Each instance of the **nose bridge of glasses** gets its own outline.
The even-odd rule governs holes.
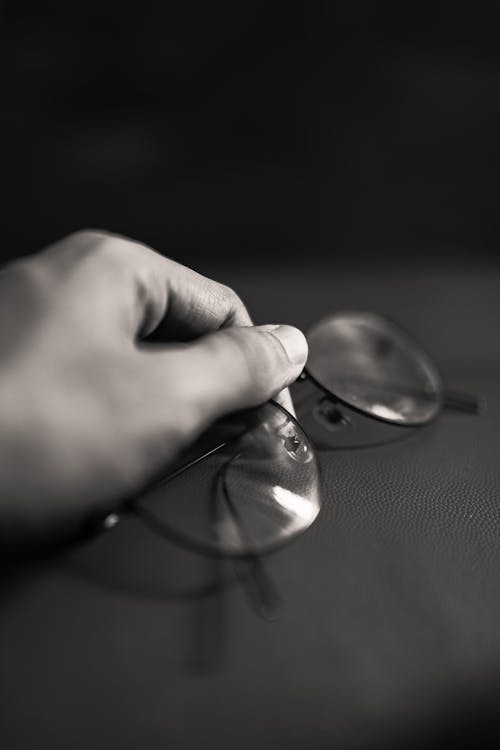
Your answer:
[[[315,418],[326,428],[332,430],[339,430],[351,425],[351,420],[348,415],[347,411],[336,397],[304,371],[297,383],[292,389],[292,397],[299,421],[306,412],[312,412]]]
[[[409,427],[384,422],[351,408],[343,403],[319,384],[307,374],[291,387],[291,393],[298,421],[317,450],[329,450],[362,448],[384,444],[409,437],[415,431]]]

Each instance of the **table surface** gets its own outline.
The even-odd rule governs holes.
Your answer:
[[[217,275],[238,290],[259,323],[290,322],[304,327],[335,309],[369,309],[394,317],[424,342],[452,386],[486,396],[488,411],[479,418],[448,412],[406,439],[364,449],[320,451],[325,503],[317,523],[307,533],[265,561],[285,603],[279,620],[267,623],[252,611],[240,586],[228,579],[229,563],[196,556],[155,538],[133,517],[125,519],[117,530],[56,554],[5,566],[0,575],[0,732],[2,750],[40,748],[148,748],[360,748],[427,745],[443,734],[466,737],[480,726],[494,729],[494,700],[500,686],[500,415],[498,322],[500,313],[500,273],[493,269],[400,269],[389,274],[375,268],[360,274],[330,270],[222,268]]]

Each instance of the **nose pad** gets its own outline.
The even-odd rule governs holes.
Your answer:
[[[333,401],[329,396],[323,396],[317,403],[313,409],[313,416],[320,426],[332,432],[336,432],[351,426],[351,421],[341,410],[337,402]]]

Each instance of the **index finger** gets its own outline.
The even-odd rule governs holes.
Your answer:
[[[45,260],[54,261],[59,268],[69,265],[73,267],[80,261],[92,267],[95,275],[110,287],[109,291],[120,296],[121,303],[115,310],[125,310],[135,329],[131,335],[142,337],[155,332],[154,338],[161,340],[177,340],[193,338],[232,325],[245,326],[252,325],[252,320],[242,301],[232,289],[200,274],[162,255],[146,245],[122,236],[101,231],[88,231],[76,232],[42,253]]]
[[[54,260],[57,266],[71,266],[83,259],[90,264],[107,287],[118,293],[121,303],[114,309],[127,311],[127,320],[132,320],[131,337],[147,338],[157,341],[175,341],[192,339],[229,326],[253,326],[251,318],[243,302],[232,289],[198,273],[183,265],[160,254],[144,244],[122,236],[101,231],[88,231],[76,232],[42,253],[46,260]],[[286,389],[277,398],[284,407],[294,413],[292,401]]]
[[[233,289],[174,261],[160,256],[168,265],[167,311],[154,328],[155,338],[193,338],[223,328],[233,326],[250,326],[254,323],[243,302]]]

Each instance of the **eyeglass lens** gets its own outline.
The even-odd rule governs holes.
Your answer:
[[[157,523],[171,530],[180,540],[201,551],[239,556],[260,554],[281,545],[309,527],[317,516],[320,506],[318,465],[312,445],[293,417],[275,403],[269,403],[253,411],[247,429],[201,459],[191,463],[186,471],[179,471],[142,495],[138,502]]]
[[[322,387],[346,404],[366,414],[387,422],[404,425],[417,425],[427,423],[436,416],[442,407],[443,397],[443,386],[439,372],[427,354],[406,332],[390,321],[376,314],[367,312],[341,312],[318,321],[308,332],[309,354],[307,373]]]

